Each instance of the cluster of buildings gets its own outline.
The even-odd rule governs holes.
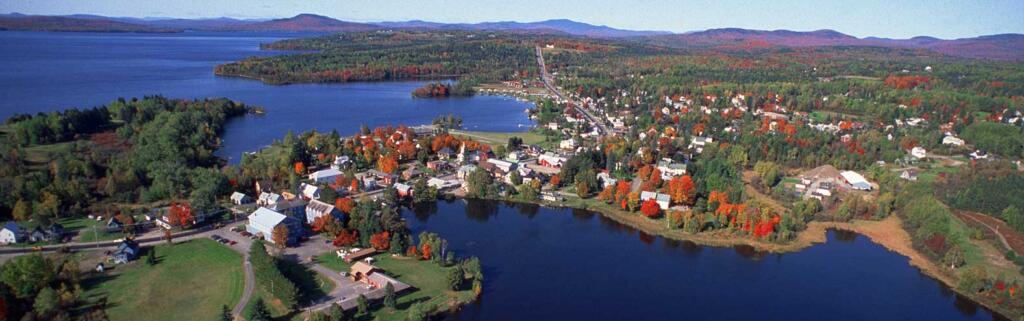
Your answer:
[[[805,172],[799,176],[800,181],[794,185],[794,191],[801,197],[805,199],[814,198],[824,202],[829,200],[836,192],[853,190],[868,191],[874,189],[874,185],[860,174],[854,171],[841,171],[830,165],[823,165]]]

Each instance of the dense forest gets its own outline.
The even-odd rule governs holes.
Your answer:
[[[220,161],[212,154],[220,145],[219,135],[227,119],[245,113],[248,107],[226,99],[176,100],[156,96],[140,99],[120,99],[105,106],[89,109],[14,116],[5,123],[0,141],[4,148],[0,170],[0,206],[9,209],[15,219],[24,220],[31,218],[45,223],[60,218],[107,211],[101,204],[148,202],[163,200],[186,199],[200,209],[211,207],[216,197],[227,191],[228,181],[216,168]]]

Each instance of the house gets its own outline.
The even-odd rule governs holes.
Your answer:
[[[260,206],[264,206],[271,207],[275,206],[280,203],[285,202],[285,198],[281,195],[276,193],[270,192],[262,192],[258,197],[256,204]]]
[[[360,261],[353,264],[350,269],[349,275],[353,281],[364,283],[375,289],[383,289],[387,284],[391,284],[394,291],[398,293],[411,288],[410,286],[384,274],[382,270],[366,262]]]
[[[902,171],[900,175],[900,178],[911,181],[916,181],[918,177],[918,172],[914,169],[908,169],[903,171]]]
[[[311,200],[306,206],[305,210],[306,222],[311,225],[317,218],[327,215],[332,215],[336,218],[340,219],[340,212],[336,210],[335,206],[318,200]]]
[[[248,216],[248,223],[246,226],[246,231],[255,235],[260,235],[270,243],[276,243],[273,239],[273,231],[276,227],[284,225],[289,231],[286,245],[291,245],[297,242],[302,233],[301,222],[294,218],[264,207],[261,207]]]
[[[359,261],[376,253],[376,250],[372,248],[363,249],[354,251],[349,253],[343,257],[343,260],[348,263],[351,263],[355,261]]]
[[[57,223],[55,223],[45,228],[39,227],[37,226],[28,236],[29,242],[58,242],[62,240],[64,233],[64,227]]]
[[[659,206],[662,210],[666,210],[669,208],[671,199],[669,195],[654,192],[642,191],[640,197],[641,202],[646,202],[647,200],[654,199]]]
[[[410,180],[414,178],[418,177],[424,173],[414,166],[411,166],[402,172],[402,177],[406,180]]]
[[[12,221],[4,224],[3,228],[0,231],[0,244],[14,244],[19,243],[24,241],[25,235],[24,229],[19,225]]]
[[[459,168],[457,172],[457,178],[464,180],[468,177],[468,175],[477,169],[477,166],[473,165],[464,165]]]
[[[349,156],[337,156],[333,162],[331,166],[331,168],[335,169],[336,170],[342,170],[347,168],[351,166],[352,162]]]
[[[333,168],[321,170],[315,172],[308,175],[308,179],[313,181],[317,183],[334,183],[337,177],[338,177],[344,174],[340,170]]]
[[[564,157],[560,156],[553,153],[548,152],[543,154],[538,157],[538,163],[542,166],[554,168],[559,168],[568,160]]]
[[[300,192],[303,198],[307,200],[314,200],[320,198],[320,188],[315,185],[304,183],[300,184]]]
[[[394,175],[387,173],[374,169],[371,169],[365,172],[366,175],[371,176],[377,179],[381,183],[385,185],[391,185],[395,183],[395,179]]]
[[[916,146],[911,149],[910,153],[914,158],[921,159],[927,157],[926,151],[923,147]]]
[[[858,190],[872,190],[872,185],[861,175],[853,171],[843,171],[839,173],[843,178],[845,182],[851,186],[851,188]]]
[[[393,185],[396,190],[399,198],[410,197],[413,195],[413,190],[412,186],[405,184],[401,183],[397,183]]]
[[[568,138],[570,139],[563,140],[559,143],[559,147],[562,149],[569,150],[574,150],[577,146],[577,142],[572,138]]]
[[[453,150],[451,148],[445,147],[440,149],[437,153],[438,158],[441,160],[448,160],[452,158],[455,154]]]
[[[611,175],[606,172],[601,172],[597,174],[597,176],[598,181],[602,183],[602,188],[608,188],[614,186],[618,181],[618,180],[611,177]]]
[[[545,201],[554,202],[561,202],[565,201],[565,198],[556,192],[547,191],[543,191],[542,193],[541,191],[541,199]]]
[[[379,185],[378,187],[377,179],[373,177],[368,176],[364,176],[361,180],[362,185],[364,191],[372,191],[378,189]]]
[[[115,216],[111,216],[107,221],[105,225],[105,227],[109,230],[119,230],[123,228],[124,224]]]
[[[983,150],[977,150],[969,154],[969,156],[972,160],[976,160],[987,159],[988,157],[988,153]]]
[[[492,164],[503,172],[508,173],[517,168],[517,164],[515,163],[497,159],[489,159],[485,162]]]
[[[950,135],[943,137],[942,143],[943,145],[962,146],[966,143],[965,142],[964,140],[951,135]]]
[[[506,155],[505,159],[511,162],[519,162],[519,161],[524,159],[525,157],[525,153],[521,152],[523,151],[511,151]]]
[[[694,150],[697,154],[702,153],[704,147],[708,144],[713,143],[713,137],[704,137],[696,136],[691,138],[691,142],[689,145],[689,149]]]
[[[669,180],[675,177],[685,175],[686,173],[686,164],[676,163],[666,159],[658,162],[657,168],[661,174],[662,180]]]
[[[437,172],[446,170],[450,168],[449,164],[447,162],[439,160],[434,160],[436,161],[430,161],[426,163],[426,167],[431,170]]]
[[[247,195],[243,193],[239,192],[235,191],[237,192],[233,192],[230,198],[233,204],[240,205],[251,203],[253,201],[252,198]]]
[[[110,253],[109,258],[116,264],[125,264],[129,262],[138,258],[140,249],[138,243],[131,239],[124,239],[118,246],[114,251]]]

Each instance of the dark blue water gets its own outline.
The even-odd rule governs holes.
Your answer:
[[[169,34],[91,33],[0,32],[0,119],[19,113],[30,113],[102,105],[120,97],[138,97],[157,94],[177,98],[225,97],[266,108],[267,114],[261,117],[252,116],[229,123],[223,139],[224,144],[218,154],[237,161],[242,152],[256,149],[284,136],[288,130],[299,132],[310,129],[327,130],[336,129],[343,134],[354,134],[362,123],[372,127],[387,124],[426,125],[437,115],[455,114],[462,116],[466,129],[489,131],[525,131],[531,123],[523,110],[531,105],[503,97],[485,96],[455,99],[412,99],[410,93],[423,82],[398,82],[343,84],[310,84],[274,86],[251,80],[216,76],[211,73],[215,65],[248,57],[288,53],[259,50],[259,44],[286,38],[312,35],[281,33],[193,33]]]
[[[782,255],[759,253],[747,247],[714,248],[649,236],[588,211],[474,201],[449,203],[441,202],[433,213],[406,214],[412,229],[434,231],[447,238],[458,256],[480,256],[485,270],[484,292],[480,301],[451,316],[449,320],[925,320],[993,320],[992,313],[957,295],[911,266],[906,258],[891,252],[859,235],[829,231],[828,242],[794,253]]]

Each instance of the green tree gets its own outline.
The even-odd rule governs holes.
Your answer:
[[[385,295],[383,299],[383,304],[385,307],[394,309],[396,305],[396,297],[394,288],[392,284],[388,282],[385,287]]]
[[[1024,232],[1024,213],[1018,208],[1014,205],[1010,205],[1001,212],[1002,219],[1006,221],[1009,225],[1018,231]]]
[[[222,305],[221,317],[221,321],[232,321],[235,319],[234,318],[231,311],[227,305]]]
[[[408,309],[408,313],[407,320],[410,321],[422,321],[426,320],[427,314],[423,307],[420,303],[415,303]]]
[[[357,299],[357,309],[356,316],[357,318],[361,318],[365,316],[369,313],[369,307],[367,299],[364,295],[360,294],[358,298]]]
[[[456,265],[449,269],[446,278],[448,285],[450,290],[455,290],[455,291],[459,290],[463,282],[464,278],[464,274],[460,265]]]
[[[28,299],[33,297],[42,289],[52,282],[54,278],[54,270],[52,262],[49,259],[37,254],[16,257],[9,261],[0,268],[0,282],[2,282],[10,288],[17,298],[22,299]]]
[[[346,314],[345,310],[339,305],[335,303],[330,307],[330,313],[331,321],[347,321],[352,320],[350,316]]]
[[[47,287],[39,291],[35,298],[33,305],[34,311],[41,316],[49,316],[59,309],[59,299],[56,291],[51,288]]]
[[[156,247],[152,247],[148,249],[147,254],[146,263],[151,266],[155,265],[157,262],[156,253]]]
[[[337,193],[333,188],[328,185],[320,185],[320,196],[319,200],[328,204],[334,204],[337,197]]]
[[[272,321],[271,317],[266,305],[262,298],[257,298],[255,302],[251,308],[248,314],[247,321]]]

